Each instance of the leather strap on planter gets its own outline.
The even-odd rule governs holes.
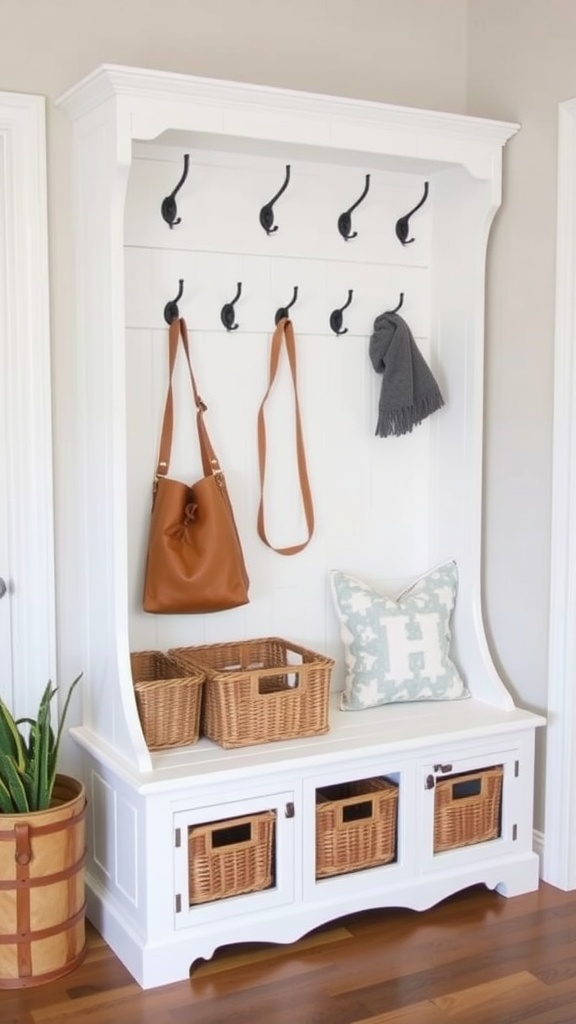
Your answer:
[[[59,979],[65,974],[72,972],[85,959],[87,951],[86,943],[76,956],[67,961],[65,965],[45,973],[26,976],[10,979],[2,979],[0,982],[0,992],[4,989],[19,989],[32,987],[44,984]],[[84,906],[81,914],[85,912]]]
[[[301,423],[297,385],[296,349],[292,322],[287,318],[281,318],[278,323],[272,338],[270,356],[269,383],[258,413],[258,450],[260,485],[260,499],[257,518],[257,531],[260,538],[269,548],[282,555],[293,555],[303,550],[308,544],[314,532],[314,514],[312,498],[308,475]],[[266,456],[267,452],[264,408],[273,386],[277,374],[280,356],[283,344],[285,347],[293,383],[295,418],[297,459],[299,482],[308,535],[305,541],[299,544],[279,548],[272,545],[266,536],[264,509],[264,489],[266,469]]]
[[[20,888],[36,888],[67,880],[75,875],[85,866],[87,858],[86,851],[81,858],[73,864],[62,870],[48,875],[31,878],[26,875],[24,877],[11,880],[0,881],[0,891],[5,890],[16,890]],[[5,941],[0,934],[0,942]]]
[[[73,816],[59,819],[45,825],[35,826],[26,821],[16,822],[13,829],[0,831],[0,842],[9,841],[14,844],[15,878],[0,881],[0,892],[11,890],[16,894],[16,934],[0,934],[0,945],[10,944],[15,946],[18,970],[18,980],[2,979],[0,987],[21,987],[23,983],[37,984],[39,979],[33,976],[32,944],[70,930],[84,918],[85,904],[65,920],[41,929],[31,931],[31,889],[73,879],[83,869],[86,858],[86,851],[75,863],[50,874],[30,877],[30,867],[33,862],[33,839],[67,830],[72,830],[82,823],[86,815],[86,799],[82,809]],[[69,964],[45,975],[44,980],[59,977]]]
[[[24,825],[16,825],[14,829],[8,830],[0,830],[0,841],[17,841],[17,830],[26,827],[29,836],[33,838],[58,832],[72,827],[84,820],[86,816],[87,806],[86,801],[81,811],[72,817],[62,818],[46,825],[38,826],[28,824]]]
[[[19,944],[19,955],[22,947],[28,946],[27,954],[30,953],[30,946],[31,942],[45,939],[66,931],[73,927],[82,920],[85,915],[86,907],[85,901],[75,914],[67,918],[61,923],[33,931],[28,931],[24,935],[19,932],[15,934],[6,934],[2,933],[0,936],[0,944]],[[31,967],[24,973],[31,973]]]
[[[32,972],[32,965],[30,935],[30,895],[29,890],[25,885],[29,878],[29,863],[31,858],[30,827],[27,823],[16,824],[14,829],[16,850],[15,856],[16,866],[16,881],[25,884],[16,892],[16,920],[18,935],[17,956],[19,976],[29,976]]]

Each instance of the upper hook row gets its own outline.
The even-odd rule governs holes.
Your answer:
[[[242,283],[238,282],[235,296],[231,301],[223,305],[220,316],[222,323],[229,332],[238,329],[239,325],[235,320],[235,305],[242,293]],[[343,328],[343,311],[350,306],[353,296],[353,290],[349,288],[346,302],[340,307],[333,310],[329,319],[330,328],[337,335],[347,333],[348,328]],[[175,298],[166,303],[164,310],[164,319],[169,324],[180,316],[178,302],[183,294],[184,280],[179,278],[179,289]],[[289,316],[289,309],[295,304],[298,297],[298,286],[294,286],[292,298],[288,304],[277,309],[275,316],[276,325],[283,319]],[[405,294],[401,291],[398,304],[387,313],[397,313],[402,306]]]
[[[176,196],[188,176],[189,166],[189,154],[184,154],[184,169],[179,181],[171,193],[163,199],[161,206],[161,215],[171,229],[182,221],[177,215]],[[278,226],[274,222],[274,205],[286,190],[290,181],[291,173],[291,167],[288,163],[285,168],[285,178],[280,188],[275,194],[261,209],[259,215],[259,221],[266,234],[270,235],[278,230]],[[344,240],[349,240],[357,237],[357,231],[352,231],[352,222],[351,215],[365,198],[369,191],[371,178],[370,174],[366,174],[363,191],[353,204],[338,217],[337,224],[338,231]],[[422,197],[412,209],[396,221],[395,232],[399,241],[404,245],[414,242],[415,238],[409,238],[409,222],[414,213],[422,207],[428,196],[429,184],[426,180]]]

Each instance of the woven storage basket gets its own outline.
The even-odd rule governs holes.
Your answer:
[[[322,788],[316,791],[316,877],[320,878],[388,863],[394,860],[396,851],[398,788],[396,784],[384,778],[370,778]]]
[[[500,833],[500,816],[503,770],[503,766],[495,766],[471,773],[462,773],[442,779],[437,779],[435,789],[434,834],[434,853],[474,844],[497,838]]]
[[[198,741],[203,677],[199,670],[183,671],[182,667],[162,652],[155,651],[131,652],[131,668],[138,711],[145,739],[149,749],[154,750],[191,744]]]
[[[189,827],[189,901],[191,905],[266,889],[272,885],[273,844],[276,815],[271,811]]]
[[[168,652],[186,669],[197,669],[205,673],[202,733],[227,748],[322,734],[329,731],[328,708],[331,672],[334,662],[329,658],[278,638],[269,638],[246,641],[175,649]]]

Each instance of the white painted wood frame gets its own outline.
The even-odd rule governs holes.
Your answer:
[[[576,671],[576,476],[575,469],[576,452],[576,98],[559,104],[557,251],[552,510],[550,625],[549,638],[548,727],[547,743],[545,838],[543,873],[545,880],[563,889],[576,888],[576,815],[574,809],[576,790],[576,766],[574,762],[574,749],[576,736],[576,701],[574,691]]]
[[[56,679],[50,347],[45,118],[45,99],[40,96],[1,92],[0,99],[0,394],[1,398],[0,465],[2,472],[3,535],[1,542],[7,563],[0,566],[0,573],[5,579],[9,590],[0,605],[1,634],[9,646],[9,657],[3,644],[2,696],[12,704],[17,714],[31,713],[48,678]]]
[[[465,886],[482,883],[509,896],[537,889],[539,867],[532,834],[534,732],[545,720],[515,706],[494,665],[484,631],[481,598],[484,286],[486,242],[499,203],[502,148],[519,126],[338,98],[106,65],[69,91],[60,102],[74,123],[78,319],[76,422],[69,424],[80,444],[69,468],[78,504],[78,531],[63,538],[65,560],[77,568],[73,612],[61,626],[81,639],[85,674],[83,722],[72,731],[81,749],[89,804],[86,885],[89,918],[143,988],[188,978],[190,965],[224,943],[254,941],[288,942],[338,916],[378,906],[404,906],[422,910]],[[351,714],[341,711],[333,693],[329,733],[226,750],[204,737],[194,744],[149,751],[138,718],[129,655],[136,629],[141,650],[176,646],[165,622],[140,624],[129,543],[148,510],[147,474],[157,446],[153,431],[142,478],[146,502],[132,503],[135,458],[141,454],[144,420],[158,421],[161,402],[133,402],[155,365],[134,333],[141,325],[152,337],[173,281],[193,274],[176,272],[188,250],[221,251],[218,240],[199,241],[201,218],[185,216],[187,197],[178,195],[183,230],[173,237],[160,222],[160,200],[166,185],[138,189],[139,175],[155,174],[156,147],[176,146],[165,161],[171,188],[181,170],[181,149],[225,151],[225,158],[260,167],[271,154],[283,166],[289,154],[296,166],[318,161],[335,175],[368,162],[375,175],[431,177],[433,197],[426,214],[431,226],[429,267],[430,295],[422,336],[429,338],[432,363],[441,367],[449,401],[430,425],[423,486],[404,546],[411,555],[414,535],[424,538],[421,556],[429,565],[454,557],[459,567],[459,597],[454,619],[455,646],[472,694],[468,701],[398,703]],[[396,862],[328,879],[315,878],[316,802],[320,787],[384,775],[399,785]],[[274,885],[220,899],[195,900],[190,881],[190,839],[196,826],[272,811],[276,816]],[[444,852],[434,848],[435,778],[480,771],[502,766],[503,794],[498,837]],[[178,250],[177,263],[145,277],[132,271],[145,224],[163,228],[154,256],[169,243]],[[329,650],[334,638],[327,628],[325,578],[335,547],[325,546],[305,580],[320,596],[315,650]],[[284,635],[252,629],[267,619],[273,568],[264,566],[261,596],[253,579],[254,618],[245,620],[244,636]],[[362,491],[370,500],[376,479],[386,481],[386,496],[409,508],[401,475],[381,472]],[[222,218],[221,191],[197,190],[204,205]],[[255,250],[245,242],[258,220],[247,220],[236,249],[245,257]],[[347,384],[355,370],[343,351],[338,380]],[[318,374],[302,373],[303,395],[318,379]],[[338,550],[349,520],[336,518]],[[200,292],[227,276],[210,271]],[[258,308],[242,305],[243,330]],[[142,310],[158,281],[161,285],[145,318]],[[251,564],[258,573],[262,553],[252,548]],[[183,245],[187,224],[194,226],[192,245]],[[224,157],[210,161],[210,184]],[[306,572],[305,559],[282,570]],[[297,230],[291,259],[303,251]],[[396,249],[388,262],[394,269],[402,254]],[[358,438],[349,450],[349,466],[357,453]],[[291,616],[290,632],[304,628]],[[388,210],[393,235],[395,203]],[[275,177],[261,193],[272,195]],[[302,366],[310,350],[301,344]],[[327,248],[311,254],[324,260]]]

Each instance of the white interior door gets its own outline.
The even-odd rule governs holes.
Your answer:
[[[0,92],[0,581],[0,632],[0,696],[20,715],[32,713],[48,678],[55,678],[53,510],[46,187],[45,114],[43,97]]]
[[[0,486],[0,663],[2,667],[0,671],[0,693],[5,700],[12,694],[6,692],[7,684],[12,685],[12,658],[10,628],[9,574],[9,555],[7,502],[6,487]],[[6,291],[7,233],[5,219],[5,202],[0,205],[0,238],[2,242],[0,253],[0,308],[2,319],[0,337],[0,480],[7,480],[7,466],[8,450],[6,434],[6,403],[5,396],[7,377],[7,308]],[[4,136],[0,136],[0,195],[7,197],[7,185],[5,165],[6,161],[6,146]]]

